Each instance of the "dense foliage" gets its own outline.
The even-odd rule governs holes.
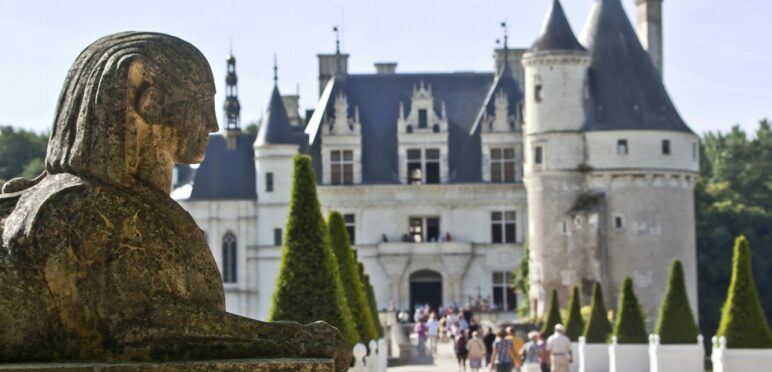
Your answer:
[[[525,241],[523,245],[523,254],[520,258],[516,269],[514,273],[514,283],[513,285],[516,291],[523,299],[519,301],[518,308],[518,312],[519,316],[525,318],[530,317],[531,313],[529,295],[530,284],[529,273],[529,246],[528,241]]]
[[[566,336],[570,338],[575,343],[582,334],[585,324],[581,311],[581,300],[578,287],[573,288],[572,296],[569,302],[568,309],[568,313],[565,326],[566,330]]]
[[[623,280],[620,291],[621,295],[619,299],[618,310],[618,315],[614,326],[613,333],[617,338],[618,344],[644,344],[648,343],[648,334],[645,327],[645,318],[639,302],[634,292],[633,283],[632,279],[627,275]]]
[[[707,133],[702,137],[701,178],[696,189],[697,233],[699,294],[699,319],[701,332],[708,338],[716,332],[726,288],[730,283],[732,255],[731,247],[736,236],[745,235],[755,246],[752,264],[754,277],[757,283],[772,283],[772,130],[766,120],[761,122],[753,138],[749,138],[741,128],[735,127],[727,133]],[[758,288],[762,306],[765,310],[767,319],[772,319],[772,286],[764,285]]]
[[[321,212],[317,196],[314,172],[312,168],[311,158],[305,155],[297,155],[294,160],[294,172],[289,211],[279,272],[269,317],[272,321],[289,320],[305,323],[323,320],[338,328],[352,345],[360,340],[348,305],[340,276],[336,259],[330,246],[327,228]]]
[[[40,174],[43,170],[48,138],[48,134],[39,134],[29,131],[18,129],[8,126],[0,126],[0,188],[5,181],[16,177],[23,176],[29,178],[33,178]]]
[[[736,239],[732,263],[733,267],[731,281],[726,300],[722,310],[722,316],[717,336],[726,336],[728,348],[772,348],[772,333],[765,318],[756,288],[751,270],[751,261],[748,241],[745,237],[741,236]]]
[[[604,302],[602,291],[600,284],[596,282],[593,289],[591,304],[591,312],[590,317],[585,326],[583,334],[587,343],[606,343],[611,332],[611,326],[607,316],[607,311]]]
[[[558,298],[557,290],[553,289],[549,306],[547,311],[545,314],[545,318],[542,325],[541,332],[547,334],[553,334],[555,325],[562,323]]]
[[[697,337],[700,333],[695,320],[690,304],[685,284],[684,274],[682,263],[678,260],[674,260],[671,266],[667,288],[660,305],[659,311],[654,333],[659,335],[661,344],[693,344],[697,342]]]
[[[383,329],[380,322],[379,314],[373,288],[368,275],[364,273],[364,269],[363,265],[359,262],[359,269],[362,280],[365,286],[366,292],[368,299],[370,307],[371,315],[373,322],[376,326],[377,334],[377,339],[384,338]]]
[[[361,341],[365,342],[378,338],[378,333],[372,319],[369,301],[366,290],[359,272],[358,264],[351,247],[343,216],[337,210],[329,213],[328,222],[331,246],[336,257],[340,274],[340,278],[343,285],[347,301]]]

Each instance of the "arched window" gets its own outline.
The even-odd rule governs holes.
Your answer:
[[[233,283],[237,282],[237,241],[236,237],[233,233],[229,232],[223,237],[222,244],[222,267],[223,283]]]

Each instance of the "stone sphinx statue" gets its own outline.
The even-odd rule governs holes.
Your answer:
[[[215,88],[211,71],[205,58],[192,44],[165,34],[128,32],[106,36],[82,51],[68,73],[59,100],[43,174],[34,180],[16,179],[7,182],[0,197],[0,362],[91,361],[150,361],[298,357],[333,358],[338,371],[346,371],[352,350],[338,330],[324,323],[262,322],[230,314],[224,311],[224,292],[220,274],[203,234],[190,215],[169,197],[173,164],[202,162],[209,134],[218,130],[214,109]]]

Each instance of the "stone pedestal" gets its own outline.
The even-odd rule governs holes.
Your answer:
[[[274,372],[335,372],[334,363],[331,359],[251,359],[247,360],[188,361],[180,362],[119,363],[36,363],[14,364],[0,364],[0,371],[22,371],[26,372],[34,371],[101,372],[180,372],[193,371]]]

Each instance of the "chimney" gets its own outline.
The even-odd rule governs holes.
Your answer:
[[[392,74],[396,73],[397,62],[376,62],[374,64],[376,71],[377,74]]]
[[[662,19],[662,0],[636,0],[637,10],[637,33],[641,43],[644,48],[648,53],[661,76],[663,75],[663,42]]]
[[[291,125],[295,126],[301,124],[301,120],[299,114],[299,95],[282,95],[281,97]]]
[[[347,73],[347,67],[349,54],[339,54],[319,54],[317,55],[319,62],[319,95],[321,95],[327,83],[332,77],[337,75],[344,78]]]
[[[498,48],[494,50],[494,55],[495,69],[496,73],[500,72],[503,67],[506,55],[506,61],[513,75],[520,86],[521,91],[524,91],[524,70],[521,62],[523,54],[528,50],[526,49],[515,49],[507,48],[505,53],[505,48]]]

